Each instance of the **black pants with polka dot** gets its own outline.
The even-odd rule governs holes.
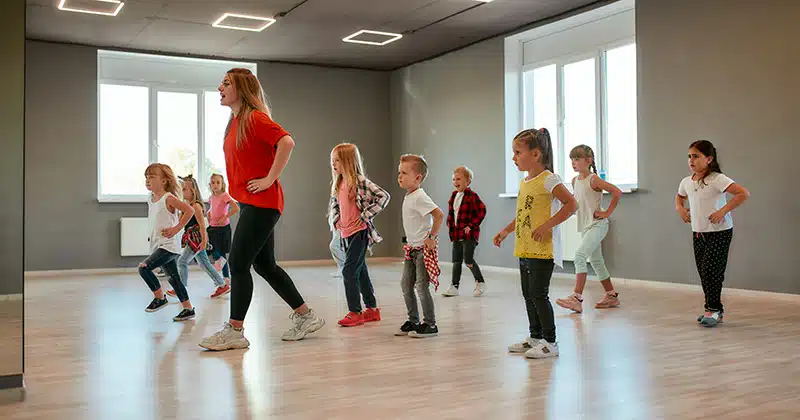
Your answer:
[[[727,265],[729,250],[733,234],[733,228],[723,231],[713,232],[693,233],[693,241],[696,264],[705,296],[705,310],[723,312],[721,297],[722,286]]]

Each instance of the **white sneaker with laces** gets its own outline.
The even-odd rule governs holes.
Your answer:
[[[477,282],[474,291],[474,296],[476,297],[480,296],[484,294],[486,289],[486,286],[484,282]]]
[[[230,323],[226,322],[221,330],[208,337],[204,338],[198,345],[209,350],[218,351],[237,349],[243,349],[249,347],[250,343],[243,335],[243,329],[236,331]]]
[[[538,341],[530,337],[526,337],[522,342],[516,343],[508,346],[508,351],[512,353],[525,353],[529,350],[535,347],[538,343]]]
[[[325,320],[315,314],[314,310],[310,309],[306,313],[301,315],[293,311],[289,318],[293,321],[292,327],[282,335],[282,340],[287,341],[295,341],[302,340],[307,335],[317,331],[325,325]]]
[[[452,285],[446,290],[446,291],[442,293],[442,296],[449,297],[458,296],[459,292],[458,288]]]
[[[559,352],[557,343],[550,343],[543,339],[541,339],[534,347],[527,351],[525,353],[526,358],[539,359],[549,358],[558,356]]]

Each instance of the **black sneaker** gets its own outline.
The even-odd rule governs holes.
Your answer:
[[[145,312],[155,312],[167,306],[169,302],[166,298],[162,299],[156,298],[154,298],[145,310],[147,311]]]
[[[190,309],[186,309],[184,308],[177,316],[173,317],[173,321],[179,322],[189,320],[195,318],[195,312],[194,308]]]
[[[406,321],[400,328],[399,330],[395,332],[395,336],[402,336],[409,335],[410,332],[415,331],[419,328],[419,324],[413,323],[410,321]]]
[[[423,323],[419,327],[418,329],[408,333],[409,337],[420,338],[424,338],[433,337],[438,335],[438,330],[437,326],[433,325],[433,326]]]

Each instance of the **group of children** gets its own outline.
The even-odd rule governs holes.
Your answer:
[[[209,200],[211,209],[206,213],[200,188],[192,175],[178,178],[167,164],[153,163],[145,170],[146,186],[152,196],[148,202],[149,212],[151,255],[139,265],[139,273],[154,294],[154,298],[146,308],[146,312],[156,312],[169,304],[166,295],[176,297],[181,303],[183,308],[173,321],[185,321],[195,317],[195,310],[190,301],[186,287],[188,283],[188,265],[195,260],[213,281],[216,287],[210,298],[215,299],[230,293],[231,289],[227,260],[231,242],[230,217],[238,212],[238,206],[226,191],[226,184],[221,174],[212,174],[209,185],[212,194]],[[173,288],[163,291],[155,273],[155,269],[161,269]],[[215,261],[212,265],[208,252]],[[206,218],[210,223],[206,229]]]
[[[581,144],[570,151],[573,170],[578,174],[571,181],[572,193],[554,172],[552,141],[547,128],[523,130],[512,141],[514,165],[527,176],[520,181],[515,217],[492,240],[497,247],[511,234],[515,234],[514,254],[519,260],[521,286],[529,322],[529,336],[507,349],[534,359],[554,357],[559,353],[549,287],[555,265],[562,266],[559,226],[575,213],[581,242],[574,259],[576,278],[574,293],[556,301],[557,305],[581,313],[588,265],[591,263],[606,293],[594,308],[612,308],[621,305],[602,255],[601,244],[610,229],[608,220],[622,196],[619,188],[597,175],[593,149]],[[438,237],[445,219],[452,244],[453,278],[443,296],[458,296],[462,264],[466,263],[476,281],[474,296],[480,296],[486,291],[485,280],[474,257],[487,207],[470,187],[474,173],[462,165],[453,171],[454,190],[449,198],[447,216],[421,187],[428,174],[428,164],[421,155],[407,154],[400,156],[397,182],[406,191],[402,206],[404,266],[400,283],[407,309],[407,318],[394,335],[424,338],[439,335],[430,285],[439,286]],[[217,273],[205,252],[210,241],[214,259],[223,264],[230,246],[230,217],[237,212],[237,205],[225,192],[224,178],[215,174],[211,180],[211,209],[207,215],[211,225],[207,234],[203,223],[204,209],[197,184],[191,176],[183,178],[183,200],[178,199],[178,182],[168,165],[153,164],[145,171],[147,187],[151,191],[150,210],[152,255],[139,265],[141,274],[155,296],[146,311],[157,311],[168,303],[152,270],[162,265],[174,290],[165,293],[177,296],[184,308],[174,319],[178,322],[195,316],[185,287],[188,261],[196,259],[218,286],[211,298],[222,296],[230,291],[230,279]],[[358,147],[344,142],[331,150],[331,186],[328,219],[333,235],[330,248],[339,268],[336,275],[343,278],[348,313],[337,323],[344,328],[382,320],[366,261],[367,252],[382,239],[374,224],[374,218],[389,205],[390,194],[367,177]],[[707,327],[722,322],[723,309],[720,297],[733,229],[730,212],[750,196],[748,191],[722,173],[715,147],[708,141],[696,141],[689,146],[689,164],[692,174],[681,181],[675,203],[681,219],[692,226],[696,264],[706,298],[705,312],[696,320]],[[603,191],[612,195],[607,210],[601,207]],[[728,203],[725,192],[734,195]],[[421,318],[417,299],[423,308]]]

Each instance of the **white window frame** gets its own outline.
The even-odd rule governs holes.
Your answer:
[[[519,108],[523,124],[533,119],[533,107],[529,106],[529,102],[525,93],[526,89],[525,75],[534,70],[551,65],[556,65],[557,113],[557,134],[552,140],[555,144],[558,152],[554,159],[554,168],[556,173],[566,175],[565,160],[564,154],[569,152],[565,150],[564,123],[565,119],[564,96],[564,66],[593,58],[595,62],[596,137],[597,142],[595,163],[598,171],[605,170],[608,164],[607,108],[608,104],[606,91],[607,81],[606,65],[607,51],[630,45],[635,43],[635,37],[627,37],[600,45],[595,50],[574,54],[570,54],[533,63],[522,65],[521,70],[521,76],[519,102]],[[627,192],[637,189],[637,184],[624,184],[619,186]],[[524,177],[525,173],[519,172],[519,180]],[[569,184],[568,179],[564,179],[565,183]]]

